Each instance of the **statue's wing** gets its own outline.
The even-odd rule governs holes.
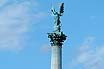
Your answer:
[[[64,13],[64,3],[61,3],[60,8],[60,14]]]

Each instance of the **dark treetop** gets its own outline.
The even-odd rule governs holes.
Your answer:
[[[51,11],[54,16],[54,31],[52,33],[48,33],[48,38],[50,38],[51,45],[53,46],[58,45],[58,46],[62,46],[62,41],[63,43],[65,39],[66,41],[66,38],[65,33],[64,35],[62,31],[61,33],[61,29],[60,22],[61,24],[60,18],[63,14],[64,10],[64,3],[60,3],[59,10],[60,8],[59,12],[55,12],[57,11],[53,8],[52,7]]]

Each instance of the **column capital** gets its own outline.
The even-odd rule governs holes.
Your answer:
[[[63,42],[65,41],[67,36],[64,34],[62,33],[64,32],[56,32],[58,33],[54,32],[52,33],[48,33],[48,38],[50,38],[51,46],[62,46]]]

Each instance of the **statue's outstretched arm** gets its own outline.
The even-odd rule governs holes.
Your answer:
[[[52,8],[51,10],[52,14],[56,15],[56,13],[57,13],[53,7]]]

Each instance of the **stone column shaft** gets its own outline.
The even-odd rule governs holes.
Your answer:
[[[62,69],[62,46],[52,46],[52,50],[51,63],[51,69]]]

